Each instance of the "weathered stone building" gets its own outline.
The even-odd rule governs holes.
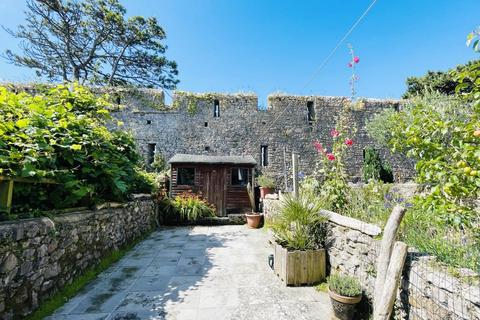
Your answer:
[[[388,150],[376,146],[365,130],[365,124],[375,113],[388,108],[398,109],[401,105],[400,101],[366,99],[354,106],[350,106],[348,98],[339,97],[270,95],[268,99],[268,106],[266,110],[259,110],[257,96],[250,94],[196,94],[184,92],[176,92],[171,107],[164,106],[162,93],[149,90],[119,95],[116,101],[121,106],[113,115],[123,122],[123,128],[132,131],[142,153],[151,161],[154,152],[162,154],[167,160],[177,153],[216,155],[252,155],[257,161],[260,171],[273,173],[283,187],[285,174],[291,171],[291,153],[295,150],[299,155],[299,170],[308,174],[312,171],[315,158],[319,156],[313,145],[313,141],[319,141],[329,149],[332,139],[329,133],[334,127],[342,109],[349,108],[348,117],[356,132],[353,138],[354,143],[346,159],[346,168],[354,180],[361,177],[363,162],[363,152],[366,146],[372,146],[378,150],[382,158],[391,164],[395,181],[409,180],[413,174],[412,162],[399,155],[392,155]]]

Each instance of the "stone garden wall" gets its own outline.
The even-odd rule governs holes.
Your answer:
[[[471,270],[459,270],[469,276],[469,280],[453,277],[451,272],[435,263],[435,258],[417,253],[414,249],[410,248],[405,265],[395,308],[395,319],[402,319],[445,320],[445,319],[474,320],[480,319],[480,291],[479,274],[475,275]],[[376,272],[376,260],[380,245],[379,237],[383,231],[377,226],[331,212],[323,212],[328,215],[331,233],[327,242],[327,270],[355,276],[360,280],[368,298],[372,298]],[[269,199],[264,202],[264,209],[270,216],[275,214],[279,200]]]
[[[41,301],[52,295],[75,278],[86,269],[95,265],[108,253],[112,250],[127,244],[151,230],[156,225],[156,212],[154,203],[149,196],[137,196],[135,200],[126,204],[111,206],[95,211],[73,212],[49,218],[39,218],[1,223],[0,228],[0,319],[16,319],[27,314],[36,309]]]
[[[391,154],[388,150],[376,145],[366,132],[365,123],[377,113],[386,109],[398,110],[401,106],[401,101],[365,99],[363,104],[353,107],[348,107],[349,99],[342,97],[273,95],[268,97],[266,110],[259,110],[257,96],[250,94],[198,94],[179,92],[173,97],[172,107],[163,106],[159,101],[156,105],[136,95],[123,95],[118,110],[112,114],[123,123],[122,129],[131,130],[142,153],[148,158],[149,147],[155,146],[156,151],[168,159],[177,153],[213,155],[252,155],[257,161],[259,170],[276,176],[280,187],[284,188],[284,171],[291,172],[291,153],[295,150],[299,155],[299,171],[311,173],[318,154],[311,143],[317,140],[330,149],[331,138],[329,134],[342,110],[346,108],[350,109],[349,120],[352,127],[357,129],[353,138],[354,143],[346,159],[346,167],[353,180],[358,180],[361,176],[363,161],[363,151],[365,147],[371,146],[378,150],[382,158],[388,160],[392,167],[395,181],[405,181],[413,176],[413,163],[404,157]],[[261,166],[261,146],[267,146],[268,166]],[[308,121],[308,105],[313,106],[316,121]],[[214,105],[216,101],[219,105],[220,113],[218,117],[214,117]]]

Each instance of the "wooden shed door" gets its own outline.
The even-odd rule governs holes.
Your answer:
[[[217,212],[217,216],[225,216],[225,204],[226,184],[226,168],[216,168],[214,169],[207,169],[204,173],[203,195],[206,200],[211,204],[215,205]]]

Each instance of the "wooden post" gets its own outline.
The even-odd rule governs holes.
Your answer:
[[[377,263],[377,274],[375,282],[374,295],[374,312],[380,308],[380,300],[383,295],[384,297],[385,283],[391,262],[392,251],[396,240],[395,240],[398,229],[405,213],[405,208],[399,205],[395,205],[384,229],[384,231]],[[403,268],[403,261],[402,266]]]
[[[292,162],[293,188],[293,193],[294,197],[298,197],[298,154],[294,153],[292,153]]]
[[[375,294],[378,300],[377,308],[374,311],[374,320],[389,320],[391,315],[399,284],[400,275],[401,276],[407,253],[407,245],[402,242],[396,242],[394,246],[390,262],[383,287],[382,294],[380,295]]]
[[[13,179],[9,179],[11,180],[0,180],[0,209],[4,209],[9,213],[11,209],[12,204],[13,190],[14,183]]]

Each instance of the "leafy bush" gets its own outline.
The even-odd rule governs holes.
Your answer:
[[[380,157],[378,151],[370,147],[369,147],[364,150],[364,158],[363,171],[364,181],[368,182],[370,179],[376,180],[380,180],[384,182],[393,182],[393,176],[391,168],[389,162],[383,162]]]
[[[167,171],[169,167],[166,160],[165,159],[161,154],[155,154],[154,159],[151,165],[151,167],[155,172],[159,173],[163,173]]]
[[[275,188],[275,180],[271,177],[267,175],[262,175],[257,178],[257,182],[260,187],[269,188]]]
[[[385,134],[384,140],[394,152],[402,152],[416,160],[417,182],[425,186],[424,194],[416,198],[414,202],[417,207],[427,213],[433,214],[436,220],[441,220],[450,225],[455,225],[459,227],[471,227],[476,216],[475,209],[475,202],[480,194],[480,150],[478,146],[480,142],[480,132],[475,134],[480,126],[480,103],[471,104],[454,97],[448,97],[435,95],[423,98],[413,99],[402,111],[387,117],[374,118],[373,122],[382,121],[389,124],[390,129]]]
[[[326,217],[320,214],[320,210],[322,206],[317,197],[311,193],[303,192],[296,198],[290,194],[285,195],[282,201],[279,213],[273,217],[268,226],[271,228],[278,243],[290,250],[301,250],[316,249],[324,247],[328,231]]]
[[[362,294],[362,288],[360,282],[356,278],[348,276],[344,276],[337,274],[333,274],[327,278],[327,282],[330,290],[339,295],[349,297],[353,297],[358,296]]]
[[[137,153],[132,135],[124,132],[107,130],[106,124],[111,118],[107,109],[108,104],[104,97],[97,97],[84,87],[59,85],[55,87],[39,89],[35,96],[24,92],[16,94],[4,87],[0,87],[0,175],[12,177],[28,177],[35,181],[46,178],[56,181],[55,185],[34,185],[18,183],[15,188],[13,205],[22,203],[22,207],[13,207],[14,212],[27,209],[47,209],[89,205],[101,201],[124,201],[131,192],[149,192],[151,188],[151,180],[147,179],[140,167],[140,157]]]

